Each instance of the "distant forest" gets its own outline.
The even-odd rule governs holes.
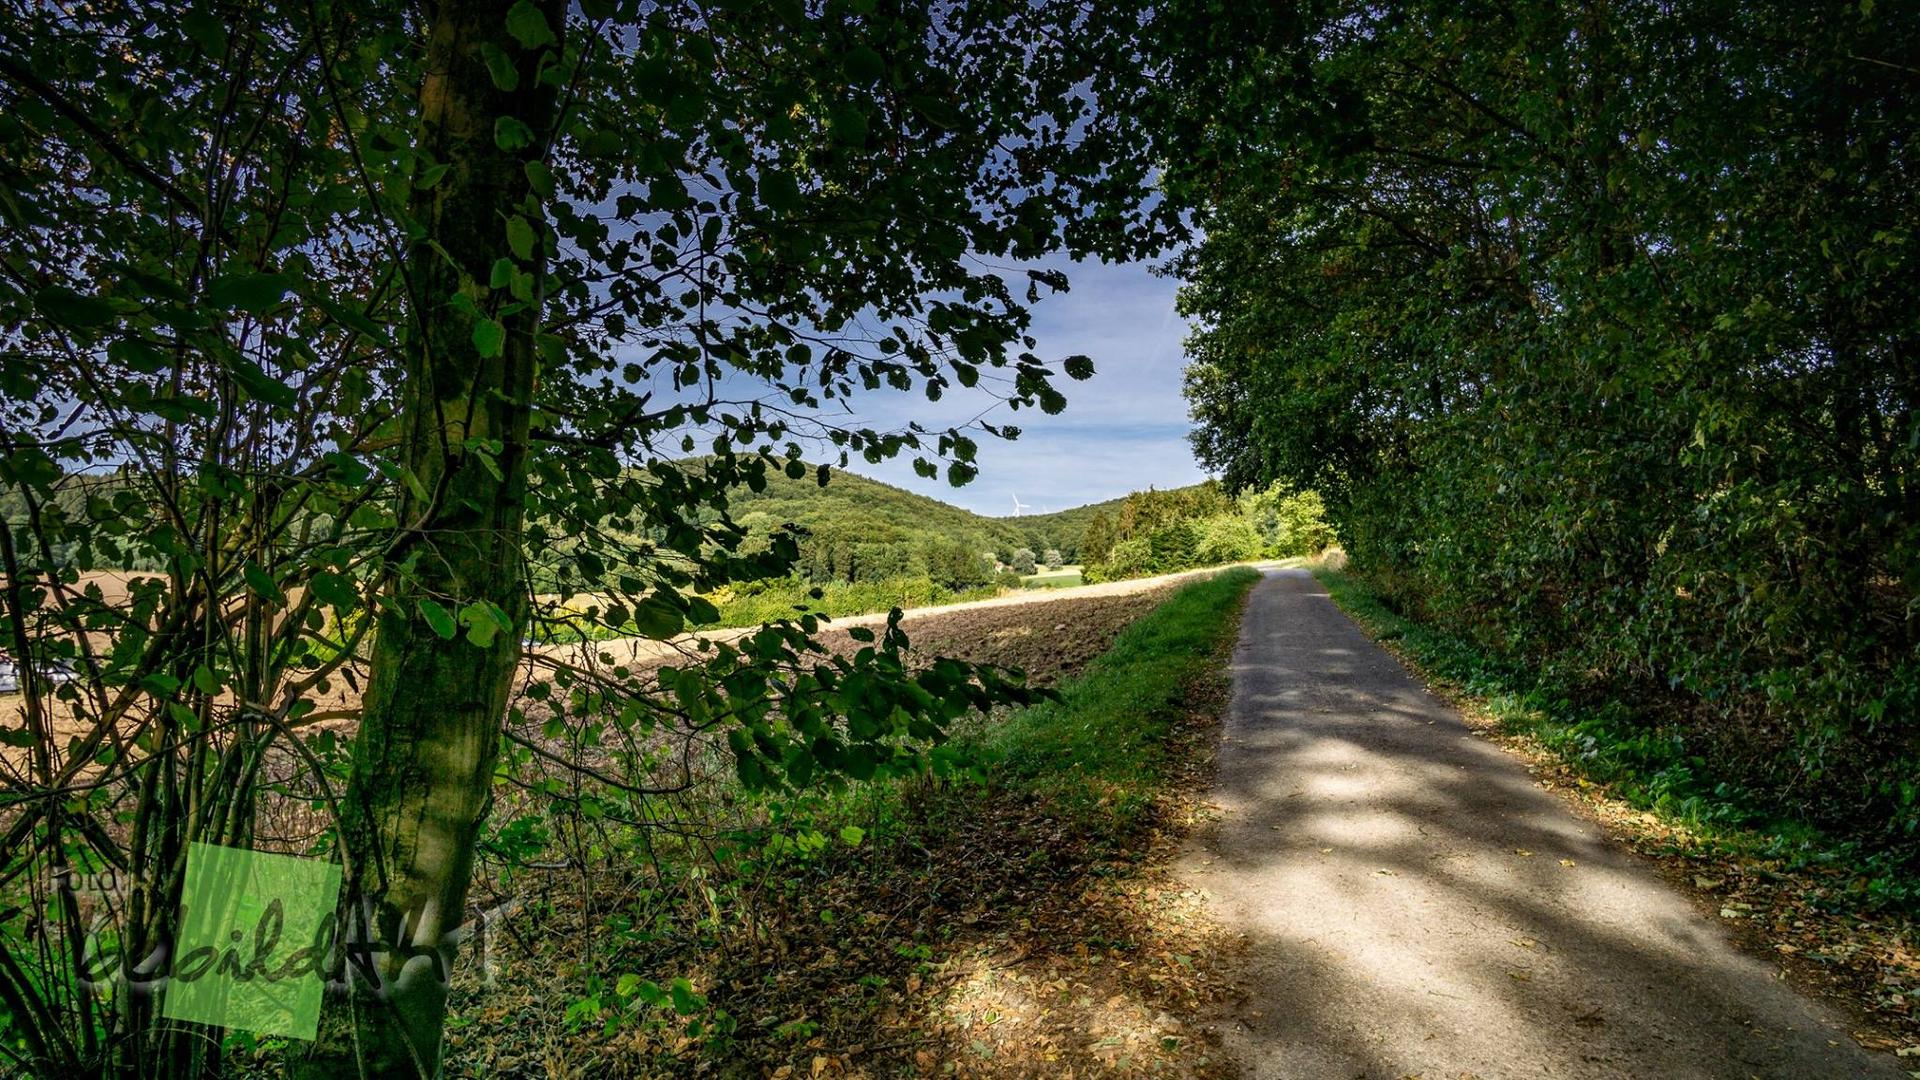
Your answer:
[[[770,474],[763,491],[742,490],[729,494],[731,517],[759,536],[787,524],[800,525],[808,533],[801,543],[800,575],[815,582],[858,582],[909,576],[930,576],[949,588],[962,589],[986,584],[993,576],[996,563],[1011,566],[1022,548],[1038,557],[1051,550],[1067,563],[1078,562],[1087,525],[1098,515],[1116,516],[1123,499],[1114,499],[1048,514],[1003,518],[989,517],[850,472],[833,471],[825,488],[811,469],[800,479]]]

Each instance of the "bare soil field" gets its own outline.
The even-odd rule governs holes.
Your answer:
[[[915,652],[1023,668],[1041,685],[1072,674],[1110,643],[1113,633],[1144,611],[1168,587],[1210,570],[1064,589],[1024,591],[986,600],[904,611],[903,623]],[[687,633],[667,641],[636,638],[537,646],[529,649],[515,696],[531,679],[544,677],[548,660],[569,665],[621,664],[641,672],[692,654],[699,640],[730,641],[750,632],[744,628]],[[367,675],[364,665],[355,665],[353,671],[308,694],[317,712],[303,727],[324,726],[351,731]],[[63,701],[50,701],[47,714],[58,746],[89,731],[92,724]],[[885,613],[832,619],[820,639],[836,652],[854,647],[846,629],[884,625]],[[99,585],[108,603],[126,600],[128,580],[148,574],[116,571],[84,575],[79,588]],[[0,724],[19,725],[23,720],[24,696],[0,693]],[[0,776],[25,760],[21,749],[0,749]],[[95,649],[108,645],[104,639],[93,642]]]

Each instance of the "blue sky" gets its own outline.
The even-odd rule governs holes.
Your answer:
[[[1097,374],[1088,382],[1057,381],[1069,404],[1064,412],[1052,417],[1032,408],[1013,413],[1002,405],[984,417],[990,422],[1015,424],[1023,430],[1017,442],[980,438],[980,476],[962,488],[915,476],[907,458],[874,465],[855,459],[850,470],[987,515],[1012,514],[1014,494],[1035,513],[1114,498],[1145,487],[1179,487],[1205,479],[1187,443],[1187,406],[1181,392],[1183,321],[1173,310],[1178,281],[1153,275],[1149,264],[1049,263],[1069,273],[1071,291],[1043,298],[1034,310],[1035,353],[1056,368],[1060,358],[1080,352],[1093,358]],[[988,404],[980,395],[959,392],[934,405],[919,396],[871,395],[858,402],[862,416],[884,426],[910,416],[930,426],[961,422]]]

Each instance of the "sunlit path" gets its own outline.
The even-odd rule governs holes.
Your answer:
[[[1521,764],[1481,739],[1343,616],[1308,573],[1280,570],[1255,588],[1233,664],[1234,697],[1220,758],[1218,799],[1224,820],[1188,869],[1232,928],[1249,936],[1248,1001],[1222,1033],[1253,1077],[1603,1077],[1720,1078],[1905,1077],[1892,1060],[1862,1052],[1823,1008],[1798,996],[1765,965],[1734,950],[1722,930],[1658,880],[1652,870],[1535,784]]]

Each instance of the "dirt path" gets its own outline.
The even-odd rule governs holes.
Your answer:
[[[1860,1050],[1829,1010],[1796,994],[1766,965],[1735,950],[1722,928],[1658,879],[1653,870],[1534,783],[1520,762],[1471,734],[1463,720],[1346,620],[1309,573],[1276,572],[1253,591],[1233,663],[1234,695],[1217,768],[1222,822],[1182,866],[1229,927],[1248,936],[1247,1002],[1221,1025],[1222,1038],[1249,1077],[1345,1080],[1578,1077],[1683,1080],[1907,1077],[1891,1058]]]

